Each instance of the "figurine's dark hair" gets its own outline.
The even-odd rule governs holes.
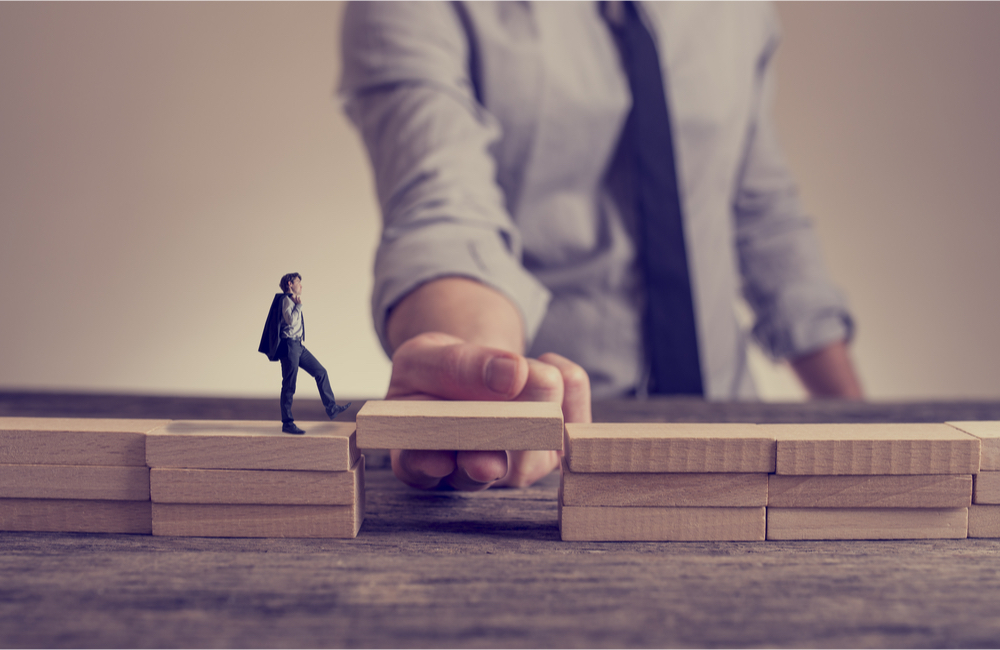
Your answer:
[[[289,273],[282,276],[279,285],[283,292],[288,292],[289,288],[288,284],[296,279],[301,279],[301,275],[298,273]]]

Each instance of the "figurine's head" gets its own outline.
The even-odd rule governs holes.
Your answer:
[[[298,273],[289,273],[282,276],[279,285],[284,293],[288,293],[293,292],[291,287],[292,283],[296,280],[301,280],[301,275]]]

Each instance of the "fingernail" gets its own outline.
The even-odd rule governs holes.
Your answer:
[[[488,388],[494,392],[506,395],[512,391],[514,382],[517,375],[517,363],[514,359],[498,357],[491,360],[487,365],[485,371],[485,383]]]

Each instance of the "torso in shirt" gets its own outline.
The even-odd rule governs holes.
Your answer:
[[[618,394],[639,383],[644,371],[641,329],[642,288],[631,230],[632,218],[626,167],[615,163],[620,133],[630,107],[630,94],[615,43],[597,3],[466,3],[480,69],[478,95],[486,108],[500,123],[503,135],[496,148],[497,176],[523,240],[523,264],[554,294],[529,355],[554,350],[587,366],[597,396]],[[707,395],[719,397],[750,396],[753,391],[744,360],[743,337],[734,314],[738,278],[731,205],[756,100],[757,65],[770,36],[769,9],[708,3],[643,3],[647,18],[658,44],[673,126],[689,256],[696,304]]]
[[[281,338],[286,339],[301,340],[303,337],[302,312],[302,305],[294,302],[290,296],[290,294],[286,294],[282,302],[282,314],[283,322],[281,330]]]

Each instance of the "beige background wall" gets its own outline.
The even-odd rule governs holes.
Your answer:
[[[265,311],[281,274],[294,269],[305,277],[310,349],[330,368],[338,396],[369,396],[383,393],[390,369],[372,333],[368,307],[371,261],[379,227],[367,162],[332,93],[339,67],[336,43],[341,4],[24,4],[0,3],[0,322],[0,387],[269,396],[278,388],[278,370],[255,351]],[[1000,314],[996,286],[1000,279],[998,200],[1000,85],[1000,4],[811,3],[779,5],[786,36],[779,58],[781,78],[776,113],[784,147],[820,231],[828,264],[853,305],[860,326],[854,355],[872,398],[1000,397]],[[765,397],[793,398],[801,394],[786,371],[755,358]]]

